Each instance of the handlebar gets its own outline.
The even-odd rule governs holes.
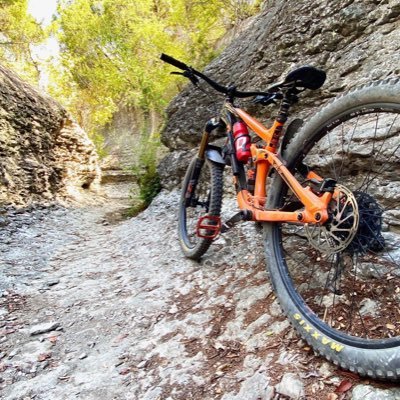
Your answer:
[[[161,60],[165,62],[182,70],[187,70],[191,67],[189,67],[184,63],[170,56],[163,53],[162,53],[160,57]]]
[[[217,91],[233,98],[243,98],[257,96],[271,96],[271,93],[265,92],[245,92],[237,91],[234,86],[230,87],[226,87],[218,83],[207,76],[198,71],[182,62],[166,54],[162,53],[160,57],[161,60],[175,67],[184,71],[182,75],[192,80],[191,77],[196,76],[202,79],[206,82]]]

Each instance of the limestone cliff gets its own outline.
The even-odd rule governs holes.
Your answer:
[[[61,106],[49,97],[40,94],[29,85],[23,82],[12,72],[0,66],[0,205],[8,204],[23,205],[35,202],[51,201],[76,195],[78,190],[92,188],[99,180],[100,172],[97,162],[97,155],[94,146],[85,133],[71,118]]]
[[[264,90],[272,83],[283,77],[291,69],[297,66],[306,64],[318,66],[327,72],[328,78],[322,90],[303,94],[299,104],[293,111],[305,117],[317,107],[335,95],[360,84],[400,73],[400,3],[395,0],[303,0],[294,1],[266,0],[262,11],[249,27],[236,39],[204,71],[218,81],[227,84],[234,82],[240,90]],[[199,144],[202,127],[207,120],[216,113],[217,105],[221,103],[213,92],[209,97],[189,86],[172,101],[167,110],[168,121],[162,136],[163,143],[173,152],[161,163],[159,170],[165,187],[175,187],[187,165],[188,150]],[[272,107],[255,107],[243,101],[242,106],[252,111],[259,118],[265,121],[274,112]],[[183,60],[189,64],[191,60]]]

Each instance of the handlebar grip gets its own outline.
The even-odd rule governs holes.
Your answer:
[[[160,57],[161,60],[182,70],[188,70],[189,68],[186,64],[174,58],[163,53],[162,53]]]

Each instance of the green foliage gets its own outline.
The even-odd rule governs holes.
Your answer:
[[[91,134],[91,139],[96,147],[97,153],[100,159],[102,159],[107,156],[107,153],[105,149],[105,145],[104,144],[105,140],[104,136],[100,133],[99,132],[95,132]]]
[[[32,16],[27,12],[28,4],[28,0],[0,0],[0,62],[4,65],[16,71],[25,79],[31,82],[37,83],[39,76],[39,66],[32,56],[32,45],[37,44],[43,41],[45,37],[44,31],[36,22]]]
[[[227,12],[229,16],[229,20],[230,20],[232,24],[236,24],[252,16],[257,13],[260,9],[263,0],[225,0],[223,2]]]
[[[164,52],[183,60],[200,69],[216,56],[215,43],[234,22],[246,15],[256,6],[248,0],[70,0],[60,0],[58,9],[59,17],[54,26],[61,45],[61,77],[55,79],[62,89],[53,93],[68,100],[68,105],[87,131],[94,131],[111,119],[115,111],[122,105],[129,105],[146,111],[155,110],[160,112],[177,91],[176,79],[172,80],[168,73],[172,68],[159,61],[160,52]]]
[[[139,194],[133,193],[133,206],[130,214],[134,215],[148,206],[161,189],[161,185],[158,173],[157,172],[157,163],[158,159],[157,155],[157,151],[160,144],[159,139],[154,137],[150,138],[146,134],[142,134],[141,140],[138,149],[140,153],[139,157],[138,164],[132,167],[134,174],[136,175],[139,187]]]
[[[140,188],[138,200],[142,205],[147,205],[160,189],[156,168],[159,141],[156,137],[164,108],[179,89],[176,76],[172,80],[169,73],[174,68],[159,61],[159,55],[164,52],[200,69],[216,56],[218,50],[215,45],[228,28],[257,11],[261,0],[58,0],[57,17],[49,28],[43,29],[27,12],[28,0],[0,0],[0,62],[15,70],[26,79],[37,82],[41,67],[32,55],[32,47],[55,35],[60,45],[60,58],[45,67],[50,74],[49,92],[71,111],[79,123],[90,135],[99,150],[100,156],[104,154],[103,137],[99,133],[121,107],[139,110],[141,115],[145,115],[140,142],[136,150],[140,155],[138,164],[134,168],[137,175]]]
[[[111,120],[115,112],[123,106],[140,110],[145,115],[161,114],[165,107],[178,90],[176,76],[173,80],[168,73],[174,68],[161,62],[158,57],[163,51],[197,68],[203,68],[217,53],[215,43],[223,36],[227,29],[256,11],[260,0],[242,0],[59,0],[58,17],[53,28],[61,45],[61,66],[58,70],[53,94],[68,106],[79,122],[93,138],[102,126]],[[159,129],[156,118],[155,126],[143,126],[141,143],[136,150],[140,154],[139,163],[134,169],[138,179],[140,191],[137,201],[141,207],[148,204],[161,188],[156,170],[158,140],[154,140],[154,135]]]

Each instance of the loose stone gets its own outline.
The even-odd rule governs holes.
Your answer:
[[[60,328],[60,323],[58,322],[49,322],[47,323],[43,323],[35,326],[30,329],[30,334],[31,336],[38,335],[40,334],[49,332],[56,329]]]
[[[304,384],[296,374],[290,373],[286,373],[283,377],[281,381],[275,388],[277,393],[287,396],[291,399],[295,400],[300,398],[304,396]]]

